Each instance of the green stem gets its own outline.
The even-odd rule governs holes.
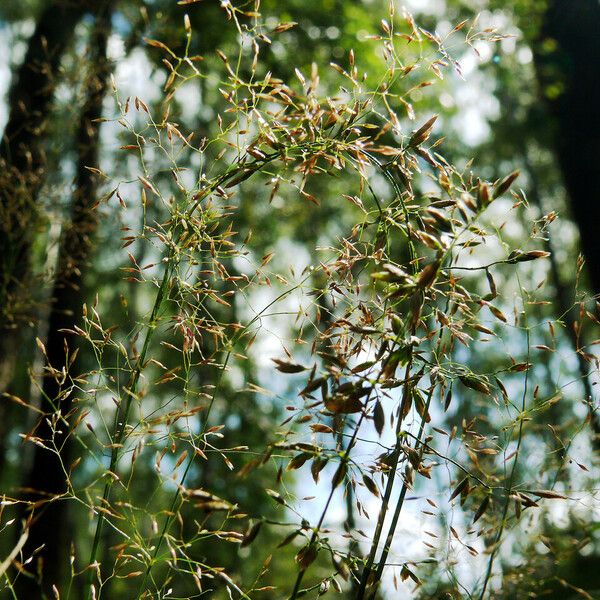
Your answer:
[[[117,422],[117,428],[113,440],[109,472],[104,488],[101,505],[106,505],[109,501],[111,488],[114,483],[114,475],[120,455],[119,451],[124,437],[132,402],[144,365],[151,339],[156,328],[158,314],[162,305],[168,283],[170,279],[172,264],[171,266],[172,250],[169,250],[168,262],[156,297],[148,324],[148,331],[128,388],[128,392],[124,407],[120,406],[120,417]],[[92,566],[95,562],[102,535],[103,526],[106,518],[104,511],[99,511],[98,519],[88,565]],[[94,570],[90,569],[85,599],[90,600],[94,575]]]
[[[114,438],[109,469],[110,474],[105,484],[102,499],[102,504],[108,503],[112,486],[114,482],[114,473],[118,462],[120,445],[123,441],[132,403],[146,358],[148,348],[157,324],[157,319],[171,275],[175,243],[169,250],[167,256],[167,265],[157,293],[148,325],[148,331],[138,360],[130,382],[124,408],[118,415],[116,432]],[[233,176],[240,172],[239,165],[232,169],[229,169],[204,191],[188,211],[188,217],[196,210],[202,200]],[[96,528],[88,565],[94,565],[100,543],[104,522],[106,518],[102,510],[100,511]],[[269,156],[263,161],[255,161],[262,164],[254,168],[252,172],[259,170],[261,166],[275,160],[281,153],[277,152]],[[90,600],[93,580],[93,570],[90,570],[86,595],[86,600]],[[144,580],[145,581],[150,571],[148,571]],[[172,502],[176,502],[177,496]]]
[[[366,565],[364,567],[357,593],[356,600],[360,600],[364,599],[365,592],[375,559],[390,501],[394,485],[396,473],[400,456],[400,439],[402,424],[402,419],[400,413],[397,418],[396,431],[396,441],[394,449],[395,456],[388,477],[381,507],[379,513],[375,531]],[[413,357],[411,352],[405,373],[405,380],[403,396],[404,401],[411,392],[411,386],[409,378]]]
[[[363,411],[354,428],[346,449],[343,454],[343,460],[349,463],[350,457],[350,453],[354,446],[358,440],[358,434],[361,426],[367,412]],[[309,543],[314,543],[327,512],[336,487],[333,484],[328,499],[324,508],[317,526],[314,531]],[[365,400],[365,407],[369,402],[376,384],[382,376],[388,362],[389,358],[393,353],[394,348],[392,348],[387,358],[381,368]],[[302,570],[298,573],[293,590],[288,600],[296,600],[305,571],[306,570]],[[411,353],[406,373],[408,377],[412,361],[412,351]],[[393,343],[397,344],[397,340]],[[397,430],[397,435],[400,433]]]
[[[479,600],[483,600],[491,576],[494,560],[500,545],[506,522],[510,501],[510,497],[512,492],[522,439],[524,420],[520,417],[519,425],[517,445],[511,470],[508,486],[506,490],[506,497],[499,529],[494,541],[492,551],[490,555]],[[524,388],[522,399],[522,412],[525,412],[526,398],[528,388],[529,374],[529,370],[525,371]],[[527,357],[527,362],[529,362],[530,341],[530,332],[527,327],[526,334],[528,352]]]
[[[314,529],[309,544],[310,545],[315,543],[321,527],[337,486],[332,484],[330,492],[324,508],[321,515],[318,523]],[[305,573],[307,569],[301,569],[298,573],[293,590],[289,599],[290,600],[295,600],[300,590],[300,586]],[[345,459],[347,463],[347,459]]]
[[[367,412],[363,411],[355,426],[347,446],[343,454],[343,459],[347,464],[350,459],[350,453],[358,439],[358,433]],[[332,484],[331,490],[325,506],[309,543],[314,543],[329,507],[334,493],[337,486]],[[304,576],[305,570],[300,570],[297,576],[293,590],[288,600],[295,600],[300,590],[301,583]],[[387,359],[378,374],[375,381],[379,381],[387,363]],[[375,386],[374,383],[365,401],[365,405],[367,405]]]
[[[374,581],[374,587],[380,581],[385,567],[399,518],[408,489],[408,484],[406,480],[403,483],[400,494],[384,546],[378,565]],[[415,447],[420,446],[419,460],[422,457],[425,447],[421,442],[425,427],[426,420],[433,395],[434,386],[432,385],[428,395],[425,407],[421,420],[419,431],[415,443]]]

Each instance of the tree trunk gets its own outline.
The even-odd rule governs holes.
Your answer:
[[[69,427],[64,423],[52,424],[52,416],[59,410],[61,417],[67,417],[73,407],[73,393],[68,374],[66,381],[62,382],[61,370],[75,349],[77,343],[62,330],[73,329],[84,301],[83,278],[97,224],[97,217],[93,206],[97,198],[98,176],[85,167],[97,165],[99,156],[99,123],[94,122],[101,117],[103,100],[106,95],[110,70],[106,54],[107,40],[110,31],[111,1],[106,1],[98,11],[90,43],[89,75],[86,82],[86,97],[79,124],[76,143],[77,153],[76,187],[72,200],[70,220],[63,230],[60,245],[58,263],[48,324],[48,334],[45,346],[47,365],[57,370],[56,376],[47,373],[44,379],[41,408],[49,418],[41,419],[35,432],[36,436],[59,451],[60,456],[35,445],[32,466],[27,478],[26,489],[34,491],[36,499],[51,499],[33,511],[25,556],[43,544],[43,550],[36,554],[35,564],[42,567],[36,570],[41,576],[43,590],[49,595],[52,583],[60,582],[68,562],[68,523],[67,512],[70,505],[66,500],[50,501],[66,491],[66,485],[64,469],[68,469],[71,459],[71,439],[67,437]],[[77,359],[67,370],[77,373]],[[38,583],[29,579],[27,593]]]
[[[0,144],[0,388],[4,389],[10,380],[17,353],[13,351],[17,343],[18,329],[27,319],[27,285],[30,249],[36,225],[37,197],[44,179],[44,132],[58,77],[61,58],[72,38],[75,28],[85,11],[85,2],[69,2],[65,0],[54,0],[44,11],[29,42],[25,58],[9,94],[9,116]]]
[[[571,212],[580,232],[582,249],[586,260],[591,287],[595,294],[600,294],[600,239],[598,233],[600,222],[600,53],[600,3],[596,0],[548,0],[540,37],[535,47],[535,56],[538,77],[543,94],[548,102],[556,124],[556,150],[566,189],[570,200]]]

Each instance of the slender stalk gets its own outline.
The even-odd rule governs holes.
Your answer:
[[[187,215],[191,216],[200,205],[201,201],[217,188],[235,179],[245,171],[248,177],[259,171],[268,164],[279,158],[285,153],[294,150],[308,149],[315,144],[310,143],[301,145],[274,152],[261,160],[257,160],[249,165],[234,165],[225,171],[213,184],[206,188],[189,209]],[[337,486],[332,486],[327,502],[311,538],[310,544],[315,542],[325,517]],[[169,515],[163,527],[153,555],[154,561],[172,520]],[[364,413],[360,417],[343,459],[347,464],[349,453],[355,442],[360,426],[364,417]],[[193,456],[187,464],[182,477],[182,481],[175,494],[171,506],[174,507],[180,495],[180,488],[184,482],[193,460]],[[290,600],[295,600],[305,571],[300,571],[297,578]],[[100,539],[100,533],[97,527],[90,564],[94,562]],[[152,560],[145,571],[143,580],[138,593],[138,599],[152,570]],[[107,501],[113,481],[107,480],[103,499]],[[123,432],[127,419],[131,398],[129,396],[125,413],[125,417],[122,423],[121,432]],[[205,427],[216,395],[215,388],[205,421]],[[140,373],[135,371],[133,388],[129,391],[134,391]],[[150,335],[150,331],[143,346],[145,351]],[[111,458],[111,472],[117,462]],[[104,518],[102,512],[99,517],[98,526]],[[332,141],[323,141],[321,145],[327,146]],[[118,452],[118,448],[113,448],[113,457]],[[91,593],[91,585],[87,593]],[[154,308],[160,306],[155,303]],[[164,277],[161,286],[165,283]],[[117,441],[116,446],[121,442]]]
[[[364,409],[355,426],[352,434],[345,451],[342,453],[344,461],[349,462],[351,451],[358,440],[358,433],[366,414]],[[315,543],[319,530],[323,522],[330,505],[333,495],[337,486],[332,484],[332,488],[330,491],[326,504],[323,510],[318,523],[313,532],[309,544]],[[306,570],[299,570],[293,590],[288,600],[295,600],[300,590],[300,586]],[[388,362],[386,358],[365,400],[365,405],[367,405],[377,382],[381,377]],[[393,353],[393,347],[388,357]],[[412,354],[409,360],[411,360]]]
[[[332,484],[326,503],[319,520],[316,526],[313,530],[309,543],[310,546],[315,543],[318,536],[318,533],[321,527],[333,497],[336,488],[338,487]],[[288,600],[295,600],[300,590],[300,586],[302,582],[306,569],[303,569],[299,571],[291,594]],[[347,462],[347,458],[343,459]]]
[[[206,413],[201,431],[197,437],[202,438],[206,431],[208,426],[211,411],[213,406],[233,350],[232,349],[235,345],[238,339],[242,337],[247,330],[257,321],[266,310],[297,289],[304,282],[302,281],[299,285],[287,290],[270,302],[242,329],[238,333],[231,343],[231,349],[228,351],[222,366],[209,404]],[[183,487],[194,460],[194,456],[190,456],[176,490],[171,503],[169,512],[162,529],[150,562],[147,567],[142,581],[139,588],[137,598],[139,598],[143,592],[148,578],[151,572],[153,564],[158,555],[164,539],[174,518],[174,509],[181,495],[181,491]],[[264,522],[271,522],[268,519]]]
[[[399,432],[401,425],[399,414],[396,433],[397,438],[395,448],[395,466],[387,482],[384,498],[378,519],[376,532],[366,566],[362,575],[357,595],[355,600],[363,600],[371,576],[377,550],[390,500],[401,449],[400,444]],[[385,543],[372,584],[375,591],[383,573],[393,538],[408,489],[407,481],[404,481]],[[414,444],[415,448],[421,444],[420,457],[425,449],[421,442],[434,388],[432,384],[425,406],[421,420],[418,434]],[[403,401],[412,390],[409,386],[409,371],[412,365],[413,354],[411,353],[405,376],[405,386],[403,396]],[[412,336],[415,332],[416,325],[412,326]]]
[[[348,464],[350,457],[350,453],[358,439],[358,433],[365,417],[365,412],[363,411],[355,426],[351,437],[343,454],[343,460]],[[324,520],[336,488],[335,482],[332,482],[331,490],[317,525],[314,529],[310,540],[309,545],[316,541],[318,534]],[[300,570],[297,576],[293,590],[288,600],[295,600],[300,590],[300,586],[306,570]],[[367,405],[374,388],[375,383],[365,401]],[[385,367],[385,363],[378,375],[376,381],[378,381]]]
[[[135,368],[132,374],[125,403],[120,406],[120,416],[117,424],[118,428],[113,439],[110,463],[101,503],[105,505],[109,502],[111,488],[114,483],[115,472],[120,454],[119,452],[126,429],[131,406],[144,365],[150,342],[156,329],[159,312],[162,306],[166,290],[170,280],[172,267],[171,260],[168,260],[166,268],[157,293],[149,321],[147,334]],[[88,565],[92,566],[95,562],[102,534],[103,525],[106,518],[104,511],[99,511],[98,519]],[[94,572],[91,568],[86,593],[86,600],[91,599]],[[169,253],[169,258],[172,258],[172,249]]]
[[[332,486],[323,511],[310,539],[309,545],[317,541],[318,534],[327,513],[336,488],[336,482],[332,482]],[[348,465],[350,453],[356,442],[359,431],[365,416],[365,412],[363,411],[355,426],[353,433],[343,454],[342,460]],[[299,571],[291,594],[288,600],[296,600],[306,570],[304,569]],[[370,396],[374,388],[373,386],[364,404],[369,402]],[[376,380],[380,377],[384,367],[383,366]]]
[[[506,490],[506,499],[503,509],[501,523],[493,544],[493,548],[490,555],[481,592],[479,596],[479,600],[483,600],[491,576],[494,560],[500,545],[506,522],[510,500],[510,496],[512,492],[518,459],[522,441],[523,433],[524,420],[520,417],[519,424],[517,446],[515,452],[507,489]],[[527,391],[528,393],[529,370],[525,371],[524,387],[521,410],[525,411]],[[528,351],[527,362],[529,362],[530,342],[530,333],[528,327],[526,330],[526,338]]]
[[[365,416],[365,411],[363,411],[355,427],[346,449],[343,453],[343,460],[347,463],[349,460],[351,451],[358,440],[358,433]],[[320,528],[327,512],[336,487],[333,485],[317,526],[313,532],[309,544],[315,543]],[[375,388],[385,369],[396,345],[399,341],[395,339],[394,344],[382,366],[365,400],[365,405],[367,405]],[[288,600],[295,600],[300,590],[301,583],[304,576],[305,570],[299,570],[293,590]],[[412,362],[413,355],[411,350],[405,375],[405,394]],[[398,438],[401,431],[401,420],[398,419],[396,434]],[[393,484],[389,487],[389,478],[388,481],[389,492],[386,487],[387,502],[389,503],[389,498]],[[390,474],[392,481],[395,474],[395,467]],[[378,528],[381,529],[383,521],[381,523],[381,528],[378,518]],[[374,542],[375,548],[378,542]],[[399,452],[395,457],[398,458]],[[383,518],[386,518],[384,513]],[[379,516],[381,517],[381,511]]]
[[[153,306],[147,326],[148,330],[139,357],[127,388],[127,395],[124,405],[120,405],[117,421],[117,428],[113,440],[108,476],[104,488],[102,498],[102,504],[108,503],[112,486],[114,482],[115,472],[120,454],[119,450],[124,439],[132,403],[145,362],[148,349],[158,322],[158,317],[172,273],[175,248],[180,235],[176,234],[172,237],[176,240],[170,247],[166,257],[166,267]],[[188,211],[188,217],[197,209],[203,199],[228,180],[238,175],[245,166],[235,165],[224,173],[211,185],[205,189]],[[91,565],[95,564],[104,524],[106,517],[103,511],[99,511],[90,557],[88,564]],[[276,152],[262,160],[257,160],[253,164],[252,174],[266,164],[271,162],[281,155],[281,152]],[[94,573],[90,568],[86,593],[86,600],[91,598]]]
[[[367,561],[362,573],[355,600],[363,599],[371,574],[390,502],[401,452],[401,446],[402,419],[399,413],[396,428],[396,438],[393,464],[390,469],[379,513],[375,531]],[[382,164],[376,157],[369,155],[391,184],[401,205],[406,223],[409,224],[409,213],[406,205],[402,197],[402,191],[387,165]],[[406,366],[402,401],[407,401],[412,389],[412,385],[409,378],[413,362],[412,348]],[[408,244],[412,273],[417,274],[417,255],[409,229],[408,236]],[[411,335],[414,335],[416,324],[413,324]]]
[[[408,489],[408,484],[406,480],[403,483],[400,494],[393,517],[379,562],[373,584],[376,590],[377,583],[381,581],[382,576],[387,560],[400,515]],[[426,421],[434,391],[433,384],[428,394],[424,411],[422,416],[418,434],[414,444],[415,448],[420,446],[419,455],[420,460],[426,447],[421,442],[425,427]]]
[[[400,437],[402,429],[402,421],[400,413],[397,418],[396,429],[396,441],[394,449],[394,459],[389,473],[383,498],[370,550],[367,561],[362,573],[356,597],[356,600],[363,600],[369,579],[371,574],[383,528],[390,502],[393,489],[400,456]],[[409,377],[412,366],[412,352],[405,372],[405,382],[403,392],[403,400],[405,402],[412,390]]]

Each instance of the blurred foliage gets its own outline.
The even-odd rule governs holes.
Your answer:
[[[139,354],[144,320],[150,311],[155,282],[138,283],[122,277],[129,251],[136,266],[160,261],[160,243],[145,238],[132,240],[126,251],[114,252],[117,231],[166,221],[180,191],[171,171],[173,156],[152,147],[140,162],[140,135],[158,135],[123,108],[138,96],[157,120],[166,108],[162,89],[171,71],[165,49],[147,40],[158,40],[176,56],[198,56],[201,75],[180,83],[168,119],[182,131],[195,133],[194,143],[221,138],[229,123],[227,94],[234,88],[224,74],[223,54],[241,80],[262,81],[269,72],[299,92],[303,87],[297,73],[308,79],[317,65],[320,97],[354,99],[351,81],[341,87],[334,63],[346,70],[352,48],[372,90],[390,77],[380,45],[367,37],[380,32],[388,2],[329,0],[262,0],[261,13],[266,16],[265,39],[253,38],[260,47],[260,61],[252,72],[252,43],[224,18],[223,3],[207,1],[188,6],[167,0],[119,2],[113,15],[110,49],[116,87],[105,101],[100,167],[107,174],[93,259],[86,265],[84,302],[99,305],[131,357]],[[434,113],[440,113],[431,144],[443,138],[443,158],[451,164],[467,165],[491,183],[517,168],[524,193],[498,203],[482,224],[497,232],[501,251],[534,250],[555,234],[561,285],[569,290],[569,308],[586,299],[575,263],[578,250],[573,226],[562,236],[551,213],[566,211],[564,192],[552,147],[553,126],[541,98],[561,93],[556,79],[540,93],[532,56],[546,2],[533,0],[470,3],[447,0],[416,11],[419,25],[444,39],[455,25],[480,13],[479,25],[516,35],[495,41],[473,40],[482,57],[462,80],[448,59],[473,63],[473,50],[465,46],[465,28],[447,45],[397,43],[398,62],[421,65],[403,79],[404,90],[376,115],[379,127],[397,118],[399,131],[383,130],[380,143],[392,145]],[[511,370],[510,355],[528,358],[535,345],[559,350],[556,354],[538,349],[531,377],[539,384],[533,404],[561,393],[561,403],[527,415],[531,420],[523,451],[527,457],[514,472],[518,483],[545,473],[569,486],[569,447],[586,415],[576,403],[584,394],[568,331],[571,323],[551,305],[555,290],[547,272],[527,271],[526,278],[541,286],[537,293],[523,293],[510,265],[498,264],[485,271],[507,300],[502,310],[518,319],[528,300],[527,319],[536,325],[531,339],[524,343],[522,330],[500,334],[493,314],[481,321],[490,331],[485,353],[455,347],[451,352],[457,363],[468,362],[475,373],[496,373],[513,397],[523,376]],[[230,276],[254,277],[254,269],[274,253],[272,277],[299,278],[304,268],[316,263],[314,247],[332,248],[361,219],[361,210],[342,196],[354,193],[361,178],[344,170],[324,169],[304,186],[297,174],[266,168],[262,176],[242,182],[232,204],[236,210],[235,231],[247,254],[222,260]],[[264,491],[275,479],[301,499],[306,475],[280,474],[289,457],[285,454],[233,483],[226,463],[212,461],[189,471],[188,487],[204,488],[245,508],[253,522],[266,519],[255,544],[237,552],[198,531],[220,529],[219,516],[210,515],[194,529],[180,527],[178,543],[189,540],[193,562],[221,566],[237,581],[253,581],[272,553],[271,568],[261,584],[287,588],[294,577],[295,542],[276,550],[282,532],[266,524],[289,517]],[[570,593],[595,597],[599,585],[592,568],[597,540],[592,532],[584,556],[576,540],[596,526],[576,513],[559,526],[551,516],[516,529],[523,539],[510,539],[508,551],[501,553],[503,592],[496,581],[492,597],[556,597]],[[54,269],[47,259],[61,242],[56,231],[68,214],[76,153],[76,117],[85,99],[84,78],[91,18],[79,24],[73,46],[62,60],[60,82],[47,136],[48,174],[42,195],[43,219],[32,257],[38,285],[33,292],[37,315],[43,324]],[[280,431],[289,398],[297,395],[298,383],[275,385],[274,399],[265,398],[261,389],[271,378],[266,369],[260,338],[240,367],[220,386],[213,421],[226,424],[220,447],[246,446],[259,454]],[[492,475],[494,459],[469,454],[469,423],[482,436],[492,436],[504,451],[512,445],[513,429],[501,429],[507,416],[517,419],[518,407],[490,408],[488,399],[471,386],[456,385],[452,405],[435,425],[450,432],[455,426],[462,445],[451,457]],[[143,453],[128,484],[127,502],[145,512],[128,511],[128,535],[151,534],[165,515],[173,490],[157,478],[153,453]],[[161,408],[185,394],[203,394],[217,383],[213,362],[222,359],[223,347],[207,334],[199,342],[199,352],[208,362],[193,366],[184,383],[176,378],[149,392],[149,401]],[[411,597],[467,597],[459,584],[463,572],[449,551],[434,564],[419,564],[420,586]],[[5,449],[2,490],[13,497],[22,481],[22,433],[34,425],[26,411],[15,410]],[[199,157],[182,150],[175,158],[188,187],[214,177],[222,145],[214,143]],[[465,135],[464,107],[457,97],[472,75],[482,84],[478,98],[491,100],[492,111],[483,111],[484,134]],[[179,350],[168,345],[175,330],[181,344],[186,335],[183,326],[176,330],[181,306],[167,300],[160,316],[174,327],[160,331],[153,359],[169,368],[179,362]],[[35,403],[30,369],[42,329],[29,329],[10,392]],[[284,352],[311,327],[319,329],[314,311],[292,323],[304,310],[292,303],[281,310],[287,327],[278,348]],[[0,21],[18,36],[22,21],[38,18],[42,3],[32,1],[0,5]],[[217,305],[212,311],[213,327],[247,321],[256,297],[237,297],[231,306]],[[435,172],[425,160],[413,185],[418,211],[437,198]],[[506,523],[501,506],[494,501],[482,521],[490,529],[480,531],[487,553],[493,547],[496,522]],[[131,176],[150,165],[153,185],[168,192],[168,202],[160,204]],[[483,300],[490,292],[490,280],[480,272],[460,279]],[[89,507],[82,503],[69,514],[71,530],[89,528]],[[127,596],[130,583],[121,573],[104,588],[105,597]],[[376,168],[368,179],[376,199],[390,194],[390,184]],[[335,570],[321,554],[314,566],[311,582],[329,577]],[[388,249],[388,258],[403,265],[409,258],[407,244],[394,242]],[[167,589],[172,572],[165,561],[154,570],[156,589]],[[99,356],[82,348],[81,371],[95,373]],[[92,465],[73,475],[74,490],[86,489]],[[194,522],[196,510],[189,501],[178,508],[182,524]],[[15,546],[10,527],[0,541],[3,557]],[[116,549],[121,532],[115,528],[106,532],[105,547]],[[309,210],[297,199],[300,188],[320,203]],[[192,597],[194,584],[174,582],[179,597]],[[480,488],[468,500],[469,511],[475,511],[485,498]],[[236,470],[253,461],[243,450],[232,459]],[[430,72],[441,51],[448,53],[437,78]],[[92,541],[82,536],[76,553],[87,557]],[[175,427],[160,444],[178,443],[181,432]],[[452,514],[440,510],[441,528],[447,528]],[[185,13],[194,34],[186,48]],[[92,429],[80,438],[93,446],[97,434]],[[109,364],[118,364],[118,353],[113,347],[106,358]],[[485,239],[469,251],[476,263]],[[225,598],[230,588],[222,584],[213,597]],[[280,598],[279,592],[266,589],[259,597]],[[271,35],[278,25],[291,22],[297,25]],[[234,64],[240,39],[245,46],[238,64]],[[216,282],[215,293],[226,293],[227,285]],[[557,332],[538,326],[552,320]],[[399,32],[408,33],[397,10]],[[132,118],[124,129],[113,121]],[[418,109],[418,121],[411,121],[413,104]],[[78,584],[74,597],[83,597],[83,586]],[[107,199],[117,181],[119,193]],[[457,517],[469,531],[468,517]],[[562,384],[575,379],[563,394]],[[551,41],[541,45],[551,53]],[[412,579],[402,570],[401,580]]]

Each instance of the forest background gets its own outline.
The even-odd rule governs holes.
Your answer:
[[[0,4],[0,167],[0,560],[0,598],[101,598],[291,598],[341,594],[348,598],[600,598],[599,546],[597,372],[600,193],[600,5],[596,0],[362,1],[59,0],[8,2]]]

